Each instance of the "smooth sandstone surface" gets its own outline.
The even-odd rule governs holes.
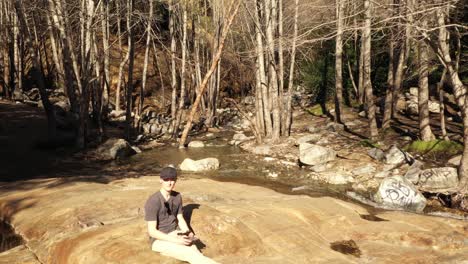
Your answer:
[[[183,194],[186,213],[193,228],[205,246],[202,252],[222,263],[468,263],[468,225],[466,221],[434,217],[398,211],[387,211],[376,215],[381,221],[364,220],[360,215],[367,215],[368,211],[364,207],[330,197],[311,197],[300,195],[285,195],[265,188],[234,183],[218,182],[206,179],[180,179],[175,188]],[[0,207],[1,217],[10,221],[20,235],[26,240],[27,244],[0,254],[0,263],[40,263],[180,263],[151,251],[147,239],[143,207],[148,196],[159,189],[159,177],[142,177],[112,181],[108,183],[91,182],[84,179],[64,180],[54,179],[0,184]],[[353,239],[361,253],[360,257],[341,253],[331,248],[331,243]]]

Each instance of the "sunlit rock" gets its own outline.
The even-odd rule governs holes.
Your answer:
[[[375,200],[379,203],[383,204],[390,207],[399,208],[418,212],[422,212],[426,204],[426,199],[410,181],[400,176],[392,176],[394,177],[387,178],[382,181],[379,187],[379,189],[375,196]]]
[[[418,185],[419,189],[424,191],[431,192],[448,192],[450,193],[455,192],[459,182],[458,177],[457,169],[450,167],[443,167],[439,168],[434,168],[430,169],[422,170],[419,175]]]
[[[388,164],[400,164],[402,163],[411,161],[413,158],[406,152],[397,147],[398,146],[393,145],[390,149],[386,151],[385,156],[385,163]]]
[[[201,141],[191,141],[188,145],[189,148],[201,148],[205,147],[205,144]]]
[[[189,158],[186,158],[180,165],[180,169],[184,171],[192,171],[196,172],[201,171],[215,170],[219,168],[219,163],[218,159],[214,158],[207,158],[199,160],[193,160]]]
[[[332,149],[324,147],[317,145],[305,143],[299,144],[300,160],[301,162],[307,165],[315,165],[322,164],[335,159],[336,157],[336,152]]]

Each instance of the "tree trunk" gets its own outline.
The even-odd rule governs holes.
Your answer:
[[[171,43],[171,87],[172,91],[171,108],[171,113],[173,132],[175,127],[177,111],[177,78],[176,73],[177,75],[176,68],[176,50],[175,27],[175,8],[173,0],[169,0],[169,24]]]
[[[446,129],[445,116],[445,112],[444,95],[444,91],[443,87],[445,80],[447,71],[445,67],[444,69],[441,78],[437,85],[437,92],[439,96],[440,114],[439,113],[440,121],[441,135],[444,140],[449,140]]]
[[[137,113],[137,117],[138,127],[140,127],[140,122],[143,109],[144,99],[144,92],[146,88],[147,76],[148,67],[149,53],[151,41],[152,19],[153,21],[153,0],[149,0],[149,16],[147,21],[146,38],[146,43],[144,59],[142,78],[142,82],[140,88],[140,100],[138,109]]]
[[[390,33],[389,48],[389,62],[387,80],[387,86],[385,99],[384,114],[382,124],[382,130],[390,127],[393,105],[393,90],[395,86],[394,63],[394,36],[392,28]]]
[[[343,69],[342,62],[343,47],[342,40],[343,29],[344,9],[344,0],[336,0],[336,5],[337,33],[335,43],[335,118],[334,122],[342,123],[341,115],[343,104],[343,96],[342,98],[343,90],[343,82],[342,73]]]
[[[128,70],[128,80],[127,84],[126,105],[126,127],[125,131],[126,139],[129,140],[131,139],[131,134],[133,126],[133,120],[132,116],[133,104],[132,96],[133,88],[133,80],[134,58],[134,45],[133,36],[132,21],[134,0],[127,0],[127,23],[128,45],[128,57],[129,61]]]
[[[110,61],[109,32],[109,1],[103,1],[100,6],[101,26],[102,35],[103,53],[104,58],[103,61],[103,68],[104,72],[103,79],[103,87],[102,106],[106,115],[108,111],[109,98],[110,88]]]
[[[452,85],[456,99],[462,115],[463,123],[463,131],[464,147],[462,156],[458,170],[459,178],[459,192],[464,198],[468,193],[468,143],[468,109],[466,99],[467,88],[462,82],[451,58],[447,41],[447,31],[445,21],[445,19],[448,14],[444,14],[441,7],[437,11],[437,20],[439,28],[438,49],[439,51],[448,73],[447,77],[448,77]]]
[[[179,130],[180,125],[183,113],[183,109],[185,101],[186,93],[186,72],[187,38],[187,7],[183,5],[182,18],[182,34],[181,51],[182,55],[181,62],[180,85],[180,90],[179,103],[173,133],[173,138],[178,138]]]
[[[261,94],[262,94],[263,108],[261,109],[257,109],[257,111],[262,111],[263,113],[265,130],[263,131],[264,135],[268,137],[272,135],[272,131],[271,108],[270,103],[267,82],[266,84],[265,65],[264,47],[262,35],[262,27],[260,22],[262,17],[262,12],[263,6],[261,0],[257,0],[255,6],[255,12],[254,17],[255,21],[256,43],[256,49],[258,76],[257,85],[260,84]]]
[[[297,36],[298,34],[298,18],[299,0],[295,0],[294,22],[293,31],[293,36],[291,48],[291,56],[290,63],[289,78],[288,85],[287,98],[286,115],[287,115],[285,120],[287,132],[286,132],[289,137],[291,129],[292,121],[292,109],[291,104],[294,76],[295,60]]]
[[[418,73],[419,77],[418,102],[419,118],[419,127],[420,137],[422,141],[430,141],[435,139],[435,137],[431,130],[430,123],[429,109],[428,105],[429,97],[428,74],[428,61],[427,46],[424,41],[420,41],[418,45],[418,53],[419,69]],[[422,27],[424,30],[427,26],[427,21],[422,17]]]
[[[40,74],[39,70],[40,66],[40,62],[36,52],[39,50],[39,47],[35,47],[32,40],[32,35],[26,21],[25,14],[20,0],[15,0],[15,7],[17,15],[19,19],[19,23],[24,32],[24,36],[26,43],[26,45],[29,51],[33,65],[32,71],[34,77],[38,83],[40,95],[48,121],[48,132],[49,140],[52,140],[56,138],[56,124],[55,115],[53,107],[48,98],[45,85],[44,76]]]
[[[265,0],[265,16],[267,24],[266,25],[266,38],[268,53],[267,60],[268,66],[268,76],[269,94],[272,104],[272,118],[273,128],[271,138],[271,142],[277,142],[280,137],[280,126],[281,122],[280,115],[278,97],[278,80],[275,57],[275,42],[274,44],[275,27],[274,23],[276,20],[276,4],[275,0]]]
[[[362,45],[364,46],[363,63],[363,84],[365,88],[366,101],[367,109],[367,115],[369,122],[370,140],[376,140],[378,133],[375,115],[375,107],[373,95],[373,91],[371,81],[371,17],[371,4],[370,0],[364,0],[365,17],[365,21],[362,38],[363,40]]]

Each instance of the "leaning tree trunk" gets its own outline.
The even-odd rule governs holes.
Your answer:
[[[222,52],[227,35],[231,25],[238,11],[242,1],[237,1],[235,8],[232,12],[227,12],[232,14],[230,16],[228,19],[228,22],[224,25],[221,37],[219,46],[211,66],[208,72],[206,73],[199,89],[200,93],[198,94],[194,103],[193,104],[180,140],[179,144],[179,148],[184,147],[187,139],[188,134],[191,128],[193,120],[199,104],[201,100],[202,95],[211,76],[215,70],[220,59],[222,54]],[[228,11],[233,10],[230,7]]]
[[[461,110],[463,125],[463,131],[464,147],[462,156],[458,170],[459,178],[459,196],[456,197],[456,200],[467,202],[468,198],[468,121],[468,109],[466,100],[467,96],[466,95],[468,88],[464,85],[459,76],[459,74],[455,67],[450,55],[447,35],[447,31],[445,22],[446,14],[443,13],[442,8],[437,9],[437,20],[439,28],[438,48],[434,51],[439,51],[448,73],[447,76],[452,84],[457,103]],[[465,209],[468,209],[468,204],[464,204]]]

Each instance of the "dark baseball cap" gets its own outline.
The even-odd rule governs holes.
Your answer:
[[[163,180],[173,180],[177,179],[177,172],[175,168],[171,167],[166,167],[162,169],[160,173],[160,178]]]

